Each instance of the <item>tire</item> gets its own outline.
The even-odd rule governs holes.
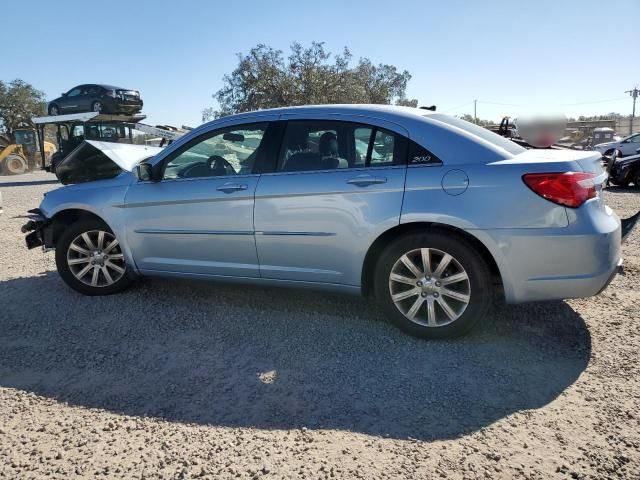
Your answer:
[[[104,106],[102,102],[100,101],[94,101],[91,105],[91,111],[100,113],[103,112]]]
[[[375,287],[376,297],[393,323],[408,334],[427,339],[451,338],[466,334],[485,317],[493,295],[491,275],[488,266],[477,250],[470,242],[454,233],[439,231],[422,231],[408,234],[391,243],[379,257],[375,272]],[[429,275],[424,275],[423,253],[426,249],[431,269]],[[407,258],[419,272],[421,276],[411,272],[402,258]],[[409,319],[412,309],[420,302],[414,320]],[[439,272],[439,268],[443,262],[447,264],[446,268]],[[447,255],[452,257],[447,263]],[[394,301],[393,294],[398,304]]]
[[[628,187],[630,182],[626,181],[621,182],[611,181],[612,184],[616,186],[623,187]]]
[[[8,156],[4,159],[2,163],[1,170],[5,173],[11,175],[16,175],[25,173],[27,171],[28,167],[26,160],[22,157],[18,155],[13,154]]]
[[[49,115],[52,116],[57,116],[59,113],[59,107],[55,104],[53,104],[49,106],[48,111]]]
[[[635,184],[636,188],[640,188],[640,168],[638,168],[635,172],[633,176],[633,183]]]
[[[131,283],[119,243],[109,246],[116,239],[113,233],[106,224],[96,219],[80,220],[66,228],[56,243],[55,259],[58,272],[67,285],[82,294],[91,296],[115,294],[124,291]],[[101,252],[97,255],[93,256],[88,253]],[[84,239],[88,237],[91,245]]]
[[[607,156],[611,156],[613,154],[614,150],[615,149],[610,149],[606,151],[605,151],[603,155]]]

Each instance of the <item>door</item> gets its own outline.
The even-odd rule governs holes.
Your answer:
[[[402,204],[406,167],[406,138],[383,127],[342,120],[288,120],[278,160],[273,172],[263,174],[256,190],[255,219],[256,239],[261,277],[267,278],[360,286],[362,264],[368,247],[379,234],[398,223]]]
[[[260,276],[255,244],[253,222],[254,194],[259,176],[253,173],[254,162],[262,156],[267,122],[241,125],[210,131],[175,149],[156,165],[162,176],[159,182],[139,182],[132,185],[126,196],[126,234],[136,266],[144,273],[171,272],[186,274],[255,277]]]
[[[103,102],[99,99],[102,87],[95,85],[87,85],[82,94],[80,104],[83,111],[93,111],[93,108],[92,108],[94,101],[99,100],[102,104]]]
[[[59,102],[60,113],[72,113],[81,110],[81,105],[83,86],[79,86],[70,90]]]
[[[623,156],[635,155],[637,154],[637,150],[640,149],[640,134],[638,134],[630,137],[620,144],[620,150]]]

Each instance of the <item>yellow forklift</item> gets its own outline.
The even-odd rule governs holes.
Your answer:
[[[55,144],[47,141],[43,141],[43,150],[42,155],[39,148],[36,133],[33,129],[25,128],[14,130],[15,142],[11,142],[4,137],[0,137],[0,174],[6,174],[13,175],[25,173],[27,171],[36,168],[40,163],[39,158],[44,157],[48,162],[56,150]]]

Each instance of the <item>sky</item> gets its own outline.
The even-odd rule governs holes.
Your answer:
[[[437,105],[438,111],[454,115],[473,114],[473,100],[477,99],[477,117],[496,121],[505,115],[516,116],[537,113],[560,113],[571,116],[613,113],[631,114],[632,100],[625,91],[640,85],[640,0],[600,0],[460,1],[378,0],[269,1],[245,0],[241,2],[140,0],[99,2],[31,0],[4,4],[2,17],[15,20],[2,23],[3,53],[0,65],[0,80],[23,79],[44,92],[49,100],[81,83],[103,83],[141,90],[147,123],[198,126],[203,108],[217,105],[211,96],[223,85],[222,78],[237,66],[237,53],[246,53],[260,42],[286,52],[294,40],[308,46],[312,41],[323,41],[329,51],[338,53],[347,45],[355,58],[368,57],[375,63],[389,63],[412,73],[406,96],[418,99],[420,105]]]

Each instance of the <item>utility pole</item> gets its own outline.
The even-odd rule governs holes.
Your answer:
[[[634,133],[633,130],[633,126],[635,115],[636,104],[636,100],[640,94],[640,90],[636,87],[632,90],[627,91],[624,93],[629,93],[630,95],[633,99],[633,103],[632,116],[630,122],[630,134]]]
[[[478,124],[477,113],[477,99],[474,99],[474,121],[477,125]],[[634,99],[634,113],[635,111],[635,97]]]

